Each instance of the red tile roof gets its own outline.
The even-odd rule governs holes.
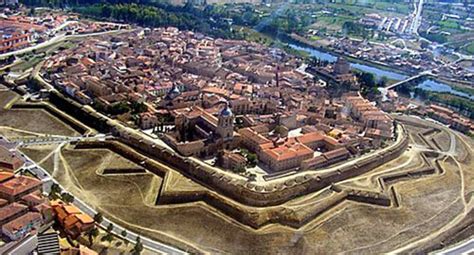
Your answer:
[[[41,181],[31,177],[23,176],[20,176],[13,178],[6,181],[0,184],[0,193],[6,194],[10,196],[14,196],[28,190],[38,187],[42,185]]]
[[[4,220],[24,210],[28,208],[27,206],[17,203],[14,203],[10,204],[1,208],[0,209],[0,221]]]
[[[22,229],[24,228],[29,224],[34,221],[41,221],[42,217],[40,213],[34,212],[28,212],[28,213],[15,219],[4,225],[3,226],[2,228],[12,233]]]

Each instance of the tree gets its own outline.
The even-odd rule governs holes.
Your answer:
[[[142,252],[143,248],[143,243],[142,245],[141,240],[139,236],[137,236],[136,242],[134,247],[131,252],[133,253],[131,254],[140,254]]]
[[[111,222],[107,227],[107,232],[110,233],[111,233],[114,228],[114,226]]]
[[[94,220],[97,224],[101,224],[103,220],[103,215],[99,212],[97,212],[94,216]]]
[[[245,167],[240,165],[238,166],[237,166],[232,169],[234,171],[232,172],[239,173],[244,173],[245,171]]]
[[[247,159],[247,161],[250,167],[254,167],[256,166],[258,161],[257,160],[257,155],[254,153],[248,153],[246,157]]]
[[[90,246],[94,245],[93,244],[93,238],[97,237],[99,234],[99,233],[98,229],[94,227],[87,231],[87,233],[86,233],[88,237]]]
[[[255,175],[257,174],[251,173],[250,175],[249,173],[248,180],[251,182],[255,181],[257,176]]]
[[[132,102],[131,105],[132,113],[135,114],[146,112],[148,109],[146,105],[144,103]]]
[[[51,186],[51,190],[49,194],[50,199],[58,199],[59,197],[60,192],[61,194],[61,189],[59,185],[57,183],[53,183]]]
[[[64,202],[69,203],[73,203],[74,201],[74,196],[69,193],[65,192],[61,193],[61,198]]]
[[[386,76],[382,76],[378,82],[377,86],[378,85],[380,87],[384,87],[386,86],[388,82],[388,78]]]
[[[108,233],[100,239],[103,241],[112,242],[114,238],[113,234],[109,233]]]
[[[281,125],[277,125],[274,130],[275,132],[276,133],[280,135],[281,136],[285,135],[286,128],[285,127]]]
[[[121,231],[121,236],[122,236],[124,241],[127,246],[129,242],[127,238],[126,239],[127,235],[127,231],[126,230],[122,230],[124,231]]]
[[[362,84],[368,87],[374,87],[376,84],[374,75],[371,73],[363,72],[360,75],[359,79]]]
[[[120,102],[112,105],[109,109],[109,113],[113,115],[118,115],[129,112],[130,110],[130,108],[126,102]]]

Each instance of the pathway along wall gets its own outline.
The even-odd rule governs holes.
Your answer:
[[[297,197],[320,190],[332,184],[367,172],[400,156],[406,149],[408,145],[408,137],[405,129],[402,125],[402,136],[396,145],[389,149],[375,153],[369,157],[347,166],[338,168],[329,173],[321,173],[313,172],[306,174],[299,174],[285,180],[276,180],[260,185],[240,179],[234,178],[230,175],[219,172],[211,166],[201,166],[189,159],[162,147],[145,135],[126,127],[118,122],[113,120],[70,99],[58,92],[52,91],[51,95],[53,103],[59,108],[70,113],[75,117],[104,132],[110,131],[124,143],[138,151],[175,169],[184,175],[211,189],[246,205],[259,207],[279,205]],[[163,175],[163,171],[154,170],[156,174]]]
[[[303,211],[277,206],[262,208],[245,206],[226,197],[221,195],[217,192],[206,189],[201,191],[165,191],[168,175],[155,160],[151,160],[139,152],[120,142],[112,140],[105,141],[81,141],[76,144],[75,149],[94,149],[101,148],[108,149],[144,167],[149,171],[153,172],[165,178],[159,194],[159,204],[172,204],[189,203],[198,201],[202,201],[241,223],[257,229],[269,224],[276,223],[294,228],[298,228],[312,220],[322,213],[337,205],[347,199],[368,204],[383,206],[391,206],[391,199],[386,194],[367,191],[360,191],[351,189],[339,188],[335,185],[330,189],[336,192],[333,196],[317,203]]]

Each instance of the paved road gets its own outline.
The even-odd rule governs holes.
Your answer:
[[[473,253],[474,251],[474,239],[470,239],[470,240],[457,244],[457,245],[446,250],[438,251],[440,252],[436,252],[433,254],[442,254],[451,255],[466,254]]]
[[[0,54],[0,59],[4,59],[9,57],[13,55],[16,55],[30,52],[34,50],[39,49],[50,46],[56,43],[64,41],[70,39],[75,39],[92,36],[96,36],[105,34],[114,33],[121,31],[129,31],[131,30],[117,29],[119,30],[114,30],[101,32],[82,34],[69,35],[61,34],[54,37],[49,40],[30,47],[11,52]]]
[[[51,136],[44,136],[28,138],[23,139],[19,138],[10,139],[11,142],[16,142],[20,145],[18,146],[21,147],[36,145],[44,145],[61,144],[67,142],[74,142],[92,140],[104,140],[109,138],[113,138],[110,136],[104,136],[106,135],[101,136],[99,135],[94,137],[72,136],[71,137],[67,136],[58,136],[55,135]]]
[[[414,10],[415,17],[414,15],[411,32],[414,34],[418,34],[418,28],[420,27],[421,23],[421,17],[423,6],[423,4],[424,0],[419,0],[418,6],[416,6],[416,3],[414,3],[415,7],[415,12]]]
[[[65,188],[58,183],[53,178],[47,171],[37,164],[26,155],[21,155],[26,162],[26,166],[25,168],[34,174],[43,181],[44,185],[44,191],[48,193],[51,189],[51,185],[54,183],[58,184],[62,190],[67,191]],[[159,253],[168,254],[187,254],[187,253],[171,246],[155,241],[145,237],[140,236],[141,241],[145,248],[151,251]],[[121,237],[121,233],[124,229],[128,232],[126,238],[130,243],[135,243],[136,239],[139,235],[131,231],[126,229],[115,223],[104,217],[103,221],[100,225],[105,229],[111,222],[114,226],[113,233]],[[84,202],[77,198],[75,198],[73,204],[81,210],[91,216],[93,216],[98,212]]]

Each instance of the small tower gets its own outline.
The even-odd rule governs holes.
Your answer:
[[[168,100],[172,100],[180,95],[181,93],[179,89],[176,85],[177,84],[173,84],[173,86],[170,90],[166,95],[165,99]]]
[[[347,60],[343,57],[338,57],[338,58],[335,64],[334,65],[334,74],[337,75],[342,75],[349,74],[350,72],[350,65]]]
[[[222,111],[220,111],[218,118],[217,132],[224,140],[225,141],[233,139],[233,131],[234,133],[233,126],[234,116],[229,106],[228,102],[225,102],[225,106]]]

